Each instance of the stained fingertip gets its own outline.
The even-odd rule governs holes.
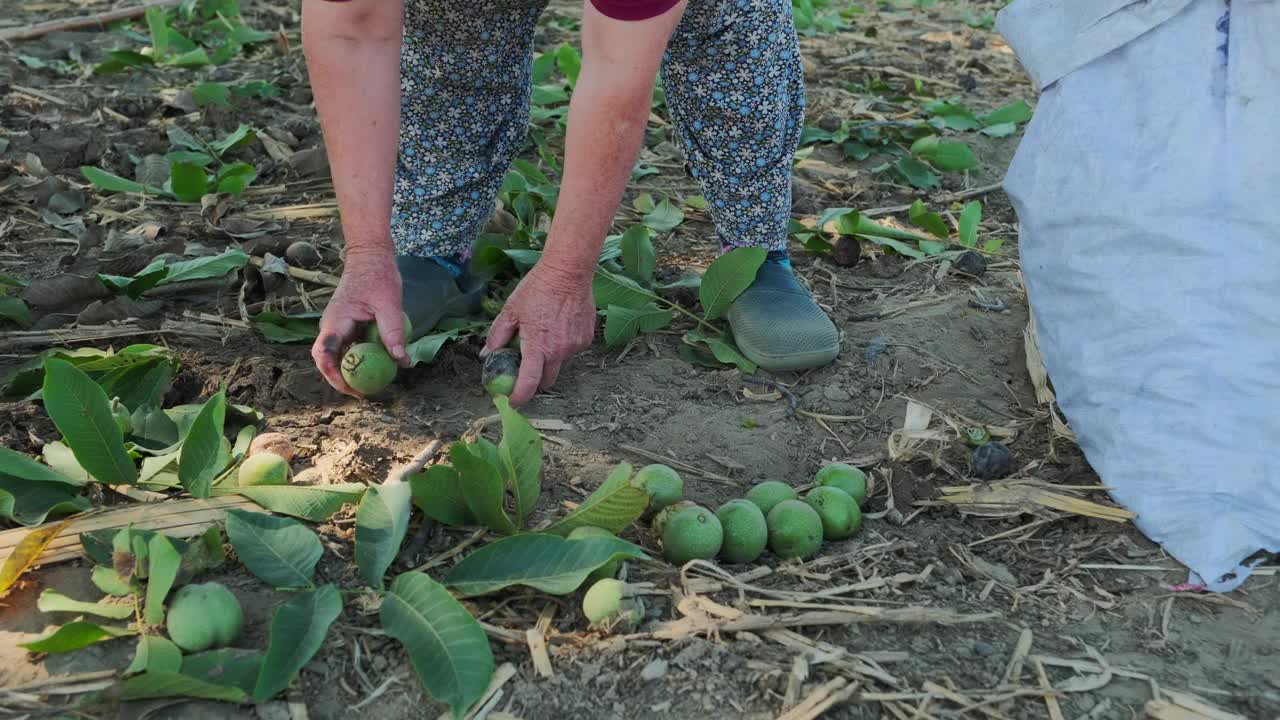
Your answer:
[[[541,355],[528,355],[523,359],[514,390],[511,396],[511,402],[517,406],[525,404],[533,398],[542,380],[544,362]]]

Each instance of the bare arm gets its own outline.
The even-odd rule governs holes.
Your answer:
[[[589,278],[594,270],[600,249],[628,183],[642,140],[650,109],[655,79],[666,46],[685,9],[684,1],[659,17],[637,22],[614,20],[600,13],[590,2],[585,2],[582,27],[583,66],[570,103],[563,182],[543,261],[572,276]]]
[[[522,364],[511,401],[519,405],[531,399],[539,387],[551,387],[565,362],[591,344],[596,320],[590,284],[601,248],[631,174],[647,122],[655,79],[666,45],[685,9],[684,1],[656,18],[634,22],[615,20],[603,15],[589,2],[583,2],[583,66],[570,103],[564,169],[557,207],[542,259],[522,281],[491,328],[485,352],[505,346],[517,332],[521,339]]]
[[[388,351],[402,364],[407,364],[400,310],[400,286],[390,234],[390,221],[400,118],[400,53],[403,16],[401,0],[303,0],[303,44],[341,216],[346,246],[346,256],[342,281],[326,310],[312,354],[318,368],[335,389],[356,396],[343,380],[339,368],[340,356],[364,323],[375,320]]]

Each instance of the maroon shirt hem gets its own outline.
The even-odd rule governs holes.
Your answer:
[[[680,2],[680,0],[591,0],[592,5],[603,14],[614,19],[626,21],[646,20],[663,14]]]

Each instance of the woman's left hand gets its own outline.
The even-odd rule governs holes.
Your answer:
[[[596,318],[590,275],[585,277],[558,269],[544,260],[536,265],[522,280],[491,327],[482,356],[504,347],[518,334],[520,339],[521,365],[511,400],[517,406],[529,402],[539,388],[549,388],[555,383],[562,369],[574,355],[588,348],[593,341]]]

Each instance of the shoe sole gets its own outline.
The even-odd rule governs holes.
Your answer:
[[[802,353],[790,353],[783,355],[779,355],[762,352],[740,345],[738,349],[748,359],[763,369],[775,372],[780,371],[790,371],[809,370],[822,367],[834,361],[839,354],[839,346]]]

